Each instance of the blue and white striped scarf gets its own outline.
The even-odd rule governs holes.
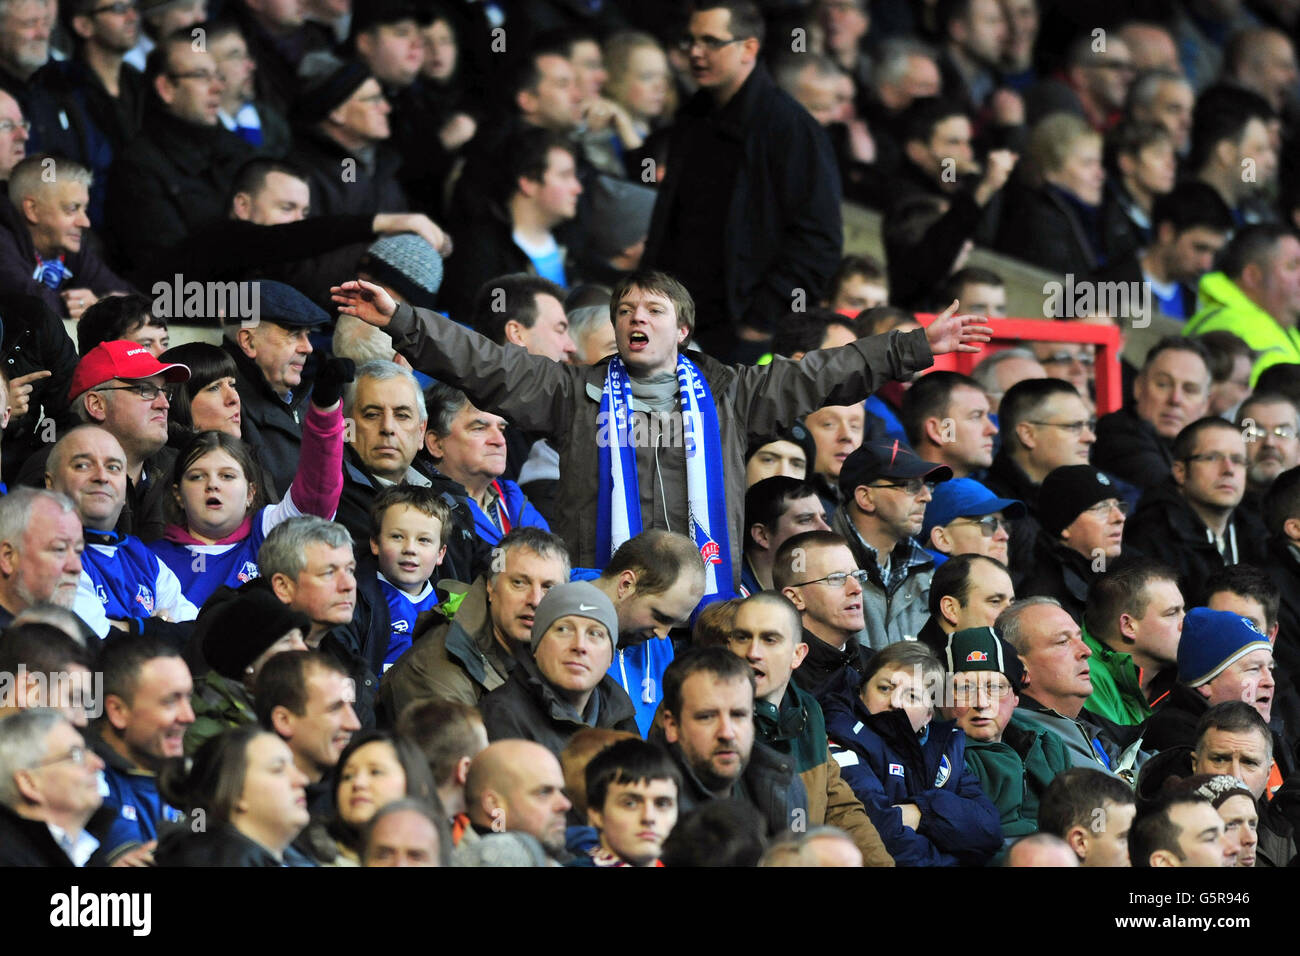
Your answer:
[[[677,366],[682,424],[680,432],[685,445],[690,536],[700,552],[707,578],[703,604],[733,596],[734,589],[727,519],[728,515],[719,424],[716,407],[707,381],[694,362],[679,354]],[[619,546],[644,530],[631,425],[632,398],[631,381],[619,356],[610,360],[602,394],[597,437],[600,474],[597,533],[597,564],[603,569]]]

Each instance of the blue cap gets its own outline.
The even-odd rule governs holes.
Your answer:
[[[934,527],[945,526],[956,518],[977,518],[1000,512],[1013,519],[1022,518],[1026,512],[1025,505],[1020,500],[999,498],[980,482],[969,478],[956,478],[937,485],[932,494],[932,499],[926,508],[920,540],[929,543],[931,531]]]
[[[298,290],[284,283],[271,280],[257,281],[259,318],[286,328],[314,327],[327,324],[330,320],[329,314]]]
[[[1177,653],[1178,680],[1189,687],[1197,687],[1210,682],[1239,659],[1258,650],[1272,651],[1272,646],[1266,635],[1260,632],[1250,620],[1234,613],[1198,607],[1188,611],[1185,616]]]

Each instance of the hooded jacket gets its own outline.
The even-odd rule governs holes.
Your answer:
[[[791,682],[778,708],[764,700],[755,700],[755,737],[782,755],[792,759],[807,791],[810,826],[829,825],[838,827],[846,832],[862,852],[865,866],[893,866],[893,861],[861,803],[841,774],[839,765],[831,755],[822,709],[814,697]]]
[[[553,530],[565,540],[574,566],[596,567],[599,475],[598,418],[608,362],[589,367],[562,365],[512,346],[502,347],[436,313],[402,304],[385,328],[398,351],[420,371],[459,386],[476,407],[504,416],[525,431],[550,438],[560,458],[560,471],[567,493],[559,497]],[[859,402],[887,380],[900,380],[933,363],[924,330],[865,338],[841,347],[811,352],[797,363],[780,357],[764,367],[727,366],[699,353],[689,353],[709,384],[717,408],[729,518],[727,527],[734,581],[720,584],[738,587],[743,539],[744,457],[750,441],[778,433],[811,407]],[[688,529],[687,500],[669,502],[669,521],[673,530]],[[684,462],[684,447],[665,456],[665,469],[679,450]]]
[[[831,519],[831,530],[845,537],[858,567],[867,570],[871,580],[864,584],[862,597],[866,641],[874,651],[901,640],[916,640],[930,617],[928,602],[929,590],[935,567],[934,559],[914,537],[898,542],[891,555],[891,581],[887,589],[875,553],[871,552],[854,525],[850,513],[854,506],[847,502]]]
[[[1249,512],[1240,508],[1235,509],[1225,530],[1228,559],[1221,555],[1210,537],[1209,529],[1190,507],[1171,477],[1158,486],[1149,489],[1142,497],[1135,512],[1124,524],[1124,545],[1136,544],[1148,556],[1168,564],[1178,572],[1178,584],[1190,607],[1203,603],[1213,575],[1228,564],[1245,563],[1262,565],[1265,561],[1265,532],[1261,523]]]
[[[1217,271],[1202,276],[1199,287],[1200,310],[1185,324],[1183,335],[1200,335],[1212,331],[1229,331],[1241,338],[1259,356],[1253,365],[1251,381],[1252,388],[1262,371],[1277,363],[1300,363],[1300,329],[1283,327],[1272,316],[1249,299],[1237,284],[1223,272]]]
[[[998,810],[1005,840],[1010,841],[1038,830],[1037,815],[1043,793],[1057,775],[1073,765],[1065,744],[1057,734],[1027,722],[1018,712],[1013,712],[1000,741],[980,741],[966,738],[965,766],[977,779],[981,788]]]
[[[843,682],[824,698],[831,753],[846,780],[861,801],[898,866],[925,866],[984,865],[1003,844],[998,810],[980,788],[977,777],[965,767],[965,735],[952,721],[933,721],[919,734],[913,731],[907,714],[901,710],[869,714],[850,682]],[[922,814],[917,830],[904,825],[897,804],[914,803]]]
[[[384,674],[379,687],[379,708],[385,723],[391,723],[412,702],[431,699],[449,700],[476,706],[485,694],[502,686],[515,666],[515,659],[497,642],[492,626],[487,589],[487,578],[485,574],[474,581],[458,607],[453,621],[440,614],[422,616],[417,623],[417,632],[411,648]]]
[[[531,654],[520,648],[516,655],[516,666],[503,685],[485,696],[479,704],[489,741],[516,738],[535,741],[553,752],[558,758],[574,733],[590,727],[605,728],[630,732],[639,736],[634,707],[629,697],[607,673],[595,687],[583,712],[579,714],[541,673]]]

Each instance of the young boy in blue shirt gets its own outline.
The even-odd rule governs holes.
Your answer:
[[[377,495],[371,507],[371,550],[380,564],[378,578],[389,606],[392,634],[383,666],[386,671],[411,645],[416,621],[420,614],[441,607],[449,618],[454,611],[454,603],[435,587],[431,579],[444,558],[451,529],[450,508],[431,488],[403,484],[389,487]]]

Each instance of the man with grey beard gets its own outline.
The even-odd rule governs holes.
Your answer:
[[[0,628],[7,627],[15,615],[34,604],[46,602],[69,608],[73,605],[82,571],[81,556],[84,546],[81,523],[74,505],[64,494],[24,487],[15,489],[0,499]]]

